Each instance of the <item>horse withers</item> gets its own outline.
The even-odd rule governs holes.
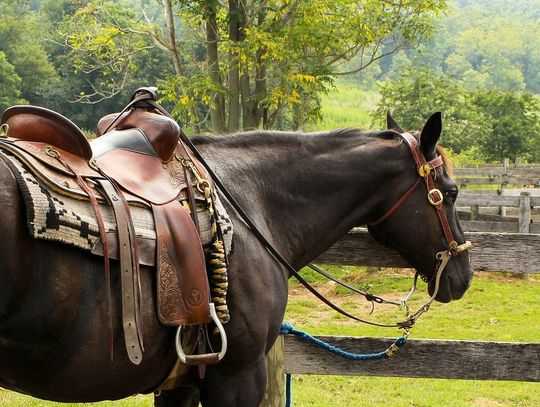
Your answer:
[[[419,178],[419,167],[409,144],[395,122],[389,117],[389,130],[369,132],[347,129],[305,134],[301,133],[254,131],[232,135],[194,138],[195,144],[210,166],[270,242],[295,269],[300,269],[327,249],[356,225],[369,225],[369,231],[377,240],[398,250],[429,283],[428,290],[434,294],[434,276],[438,264],[437,253],[453,251],[448,238],[449,232],[456,248],[466,243],[453,205],[458,191],[444,163],[428,168],[437,192],[428,191],[429,185]],[[112,300],[114,359],[108,353],[108,313],[102,259],[87,252],[61,243],[31,238],[27,231],[24,202],[11,170],[0,159],[0,199],[3,205],[0,215],[0,234],[4,237],[0,251],[0,386],[45,399],[72,402],[85,402],[123,398],[133,394],[154,391],[168,375],[176,360],[173,328],[161,325],[155,311],[155,275],[152,268],[141,266],[141,320],[144,336],[144,360],[138,365],[131,364],[124,348],[120,300],[114,295]],[[229,290],[227,296],[230,318],[225,328],[229,342],[228,352],[220,363],[207,366],[205,379],[199,379],[196,368],[183,366],[181,386],[156,396],[157,406],[196,406],[199,401],[205,406],[258,406],[266,387],[265,355],[277,337],[286,306],[289,272],[272,257],[226,201],[235,230],[229,264]],[[443,302],[460,298],[469,286],[472,275],[468,255],[465,251],[455,251],[440,276],[436,299]],[[441,116],[435,113],[416,136],[419,153],[426,163],[438,163]],[[119,293],[118,265],[113,262],[111,266],[112,293]],[[428,201],[428,193],[438,208]]]

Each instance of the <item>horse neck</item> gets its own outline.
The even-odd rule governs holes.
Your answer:
[[[384,198],[384,186],[403,169],[400,141],[378,137],[379,133],[364,133],[354,130],[344,130],[339,132],[311,134],[293,133],[250,133],[231,136],[237,140],[227,140],[226,136],[208,144],[201,145],[204,155],[210,157],[211,164],[247,212],[273,244],[294,267],[301,267],[314,259],[353,227],[367,223],[377,217]]]

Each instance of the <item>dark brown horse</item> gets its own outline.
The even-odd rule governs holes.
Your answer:
[[[70,246],[30,238],[25,226],[24,205],[15,180],[7,166],[0,159],[0,237],[0,386],[40,398],[63,401],[91,401],[123,398],[133,394],[153,391],[168,374],[176,359],[173,328],[160,325],[155,312],[154,270],[147,268],[142,271],[144,341],[146,348],[143,362],[138,367],[130,363],[124,350],[118,301],[113,301],[115,357],[111,362],[108,350],[107,311],[102,259]],[[310,134],[260,131],[227,136],[198,138],[194,141],[204,157],[277,250],[297,269],[314,259],[353,227],[372,223],[393,207],[419,178],[409,148],[395,129],[371,133],[349,129]],[[208,367],[205,380],[198,380],[194,369],[185,368],[185,386],[156,396],[156,406],[193,406],[200,400],[204,406],[257,406],[263,396],[266,381],[265,356],[277,337],[287,301],[288,272],[273,259],[231,208],[228,209],[236,229],[230,262],[228,302],[232,319],[225,326],[229,341],[229,350],[222,362]],[[437,265],[436,252],[448,250],[448,244],[435,211],[426,198],[426,187],[420,184],[387,219],[369,227],[373,235],[396,249],[429,281]],[[442,275],[437,300],[444,302],[460,298],[469,286],[472,274],[467,253],[460,253],[451,259]],[[436,184],[444,196],[443,209],[455,240],[461,244],[464,240],[454,206],[457,188],[443,167],[436,168]],[[428,161],[437,157],[436,144],[441,132],[440,115],[434,115],[427,122],[421,134],[421,151]],[[113,288],[119,293],[118,269],[113,267]],[[390,128],[397,128],[391,119]]]

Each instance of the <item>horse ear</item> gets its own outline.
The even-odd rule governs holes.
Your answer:
[[[423,128],[421,133],[420,140],[421,146],[424,154],[427,155],[435,151],[435,147],[440,136],[442,131],[442,116],[441,112],[436,112],[430,116]]]
[[[397,131],[401,133],[403,133],[404,132],[392,116],[390,110],[388,110],[387,113],[387,127],[388,129]]]

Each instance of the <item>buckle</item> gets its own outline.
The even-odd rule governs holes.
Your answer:
[[[444,198],[442,192],[438,189],[434,188],[429,191],[427,196],[428,200],[432,205],[437,206],[441,205],[444,200]]]
[[[8,136],[9,126],[7,123],[3,123],[0,127],[0,138],[7,138]]]
[[[431,167],[428,162],[424,164],[419,166],[418,168],[418,172],[421,177],[425,178],[429,175],[431,171]]]

